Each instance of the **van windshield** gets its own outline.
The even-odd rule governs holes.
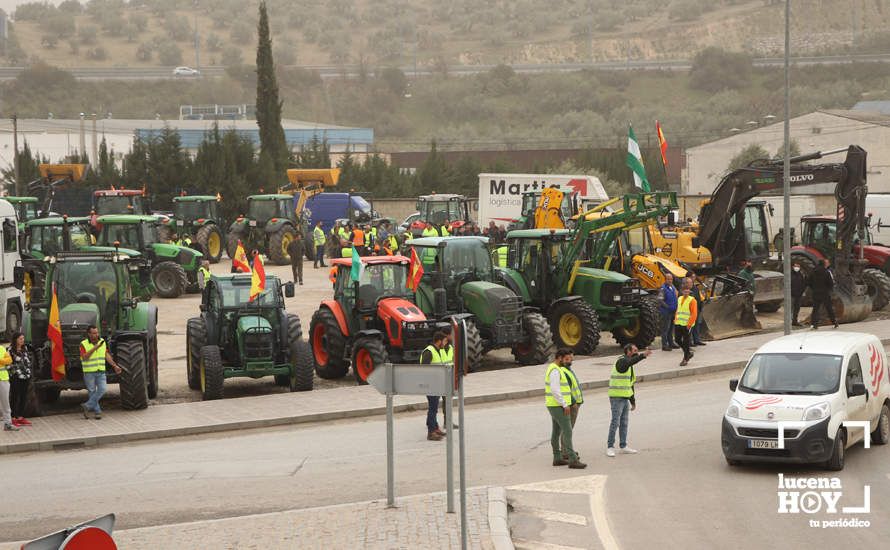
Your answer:
[[[749,393],[819,395],[835,393],[839,386],[842,361],[842,356],[800,353],[788,354],[756,354],[749,363],[738,386],[740,390]]]

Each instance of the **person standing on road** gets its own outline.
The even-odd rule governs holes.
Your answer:
[[[635,410],[636,406],[634,385],[636,380],[634,369],[635,364],[650,356],[651,350],[647,349],[640,354],[637,345],[627,343],[624,347],[624,355],[618,359],[613,367],[610,378],[608,393],[611,411],[611,418],[608,435],[606,456],[613,457],[617,454],[614,446],[616,430],[619,434],[619,452],[623,454],[635,454],[639,452],[627,446],[627,439],[629,420],[629,411]]]
[[[690,349],[691,339],[691,330],[697,320],[697,306],[695,298],[690,295],[692,284],[690,280],[684,278],[681,282],[681,295],[678,299],[677,307],[674,320],[675,337],[677,342],[684,352],[684,357],[679,366],[686,366],[694,354]]]
[[[673,322],[677,306],[677,291],[673,284],[673,277],[669,272],[665,276],[665,283],[660,287],[658,295],[659,307],[659,311],[662,321],[662,328],[661,339],[662,351],[670,351],[677,348],[673,338]]]
[[[3,423],[3,427],[4,431],[17,431],[21,428],[13,424],[10,403],[10,366],[12,363],[12,358],[2,346],[0,346],[0,419]]]
[[[313,231],[313,240],[315,248],[315,255],[313,264],[313,268],[326,267],[324,260],[324,253],[326,238],[324,231],[322,228],[322,223],[319,219]]]
[[[446,362],[447,358],[445,347],[447,343],[447,337],[443,331],[437,331],[433,336],[433,342],[424,349],[420,357],[420,364],[441,364]],[[438,426],[437,417],[440,396],[436,396],[427,396],[428,402],[428,409],[426,422],[428,434],[427,439],[431,441],[441,441],[446,433]]]
[[[287,251],[290,259],[294,284],[303,285],[303,257],[305,253],[305,243],[303,239],[302,233],[298,231],[287,247]]]
[[[572,401],[570,419],[573,433],[581,404],[583,404],[583,394],[577,376],[571,368],[572,361],[570,361],[564,366],[571,390]],[[567,449],[561,448],[561,458],[566,461],[570,460]]]
[[[560,348],[556,353],[554,362],[548,365],[545,377],[545,403],[551,418],[551,445],[553,453],[553,466],[562,466],[567,465],[572,469],[586,469],[586,464],[582,463],[573,447],[572,416],[573,394],[570,376],[574,378],[569,369],[573,359],[573,352],[567,348]]]
[[[792,267],[791,278],[792,315],[792,326],[801,326],[799,320],[799,313],[801,305],[801,300],[808,284],[806,276],[801,271],[799,262],[794,262]]]
[[[832,302],[832,295],[834,283],[834,279],[833,275],[829,270],[830,263],[828,259],[823,259],[816,267],[810,277],[807,285],[812,289],[812,299],[813,303],[811,317],[812,329],[817,330],[819,323],[820,309],[824,306],[835,328],[839,328],[835,315]]]
[[[24,417],[27,406],[28,389],[31,382],[31,360],[28,348],[25,343],[25,336],[20,332],[14,332],[8,351],[12,361],[10,367],[10,403],[12,422],[15,426],[28,426],[32,424]]]
[[[96,325],[89,325],[87,334],[87,338],[80,343],[80,354],[85,385],[88,392],[88,400],[81,405],[84,418],[89,418],[88,412],[93,412],[95,420],[101,419],[101,409],[99,403],[106,390],[106,382],[105,363],[109,363],[117,374],[122,372],[112,355],[107,349],[106,341],[100,338]]]
[[[696,302],[697,314],[696,320],[691,330],[691,346],[704,346],[707,344],[701,340],[700,329],[703,317],[702,310],[704,306],[705,296],[705,291],[701,284],[697,279],[693,271],[688,271],[687,276],[691,283],[691,294],[694,298]]]

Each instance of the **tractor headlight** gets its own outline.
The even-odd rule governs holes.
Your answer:
[[[811,406],[806,409],[803,414],[803,421],[811,421],[822,420],[830,415],[830,406],[829,402],[823,402]]]
[[[740,405],[737,401],[733,400],[730,404],[726,411],[725,416],[732,418],[740,418]]]

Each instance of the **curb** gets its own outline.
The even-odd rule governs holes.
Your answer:
[[[488,519],[491,541],[495,550],[514,550],[514,545],[511,538],[507,520],[508,508],[505,487],[488,487]]]

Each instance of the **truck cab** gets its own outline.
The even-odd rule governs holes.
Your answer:
[[[869,435],[872,444],[886,444],[890,437],[890,366],[881,341],[872,334],[847,332],[815,333],[806,332],[777,338],[759,348],[752,357],[738,380],[729,380],[733,394],[723,419],[721,442],[724,455],[730,465],[748,461],[800,463],[819,463],[832,470],[843,470],[845,450]],[[866,422],[866,429],[848,422]]]
[[[326,233],[330,231],[337,219],[346,219],[354,223],[369,223],[377,217],[372,205],[364,196],[354,193],[341,193],[325,192],[313,196],[306,200],[305,208],[311,212],[310,221],[310,227],[314,227],[317,222],[322,221],[322,228]]]

